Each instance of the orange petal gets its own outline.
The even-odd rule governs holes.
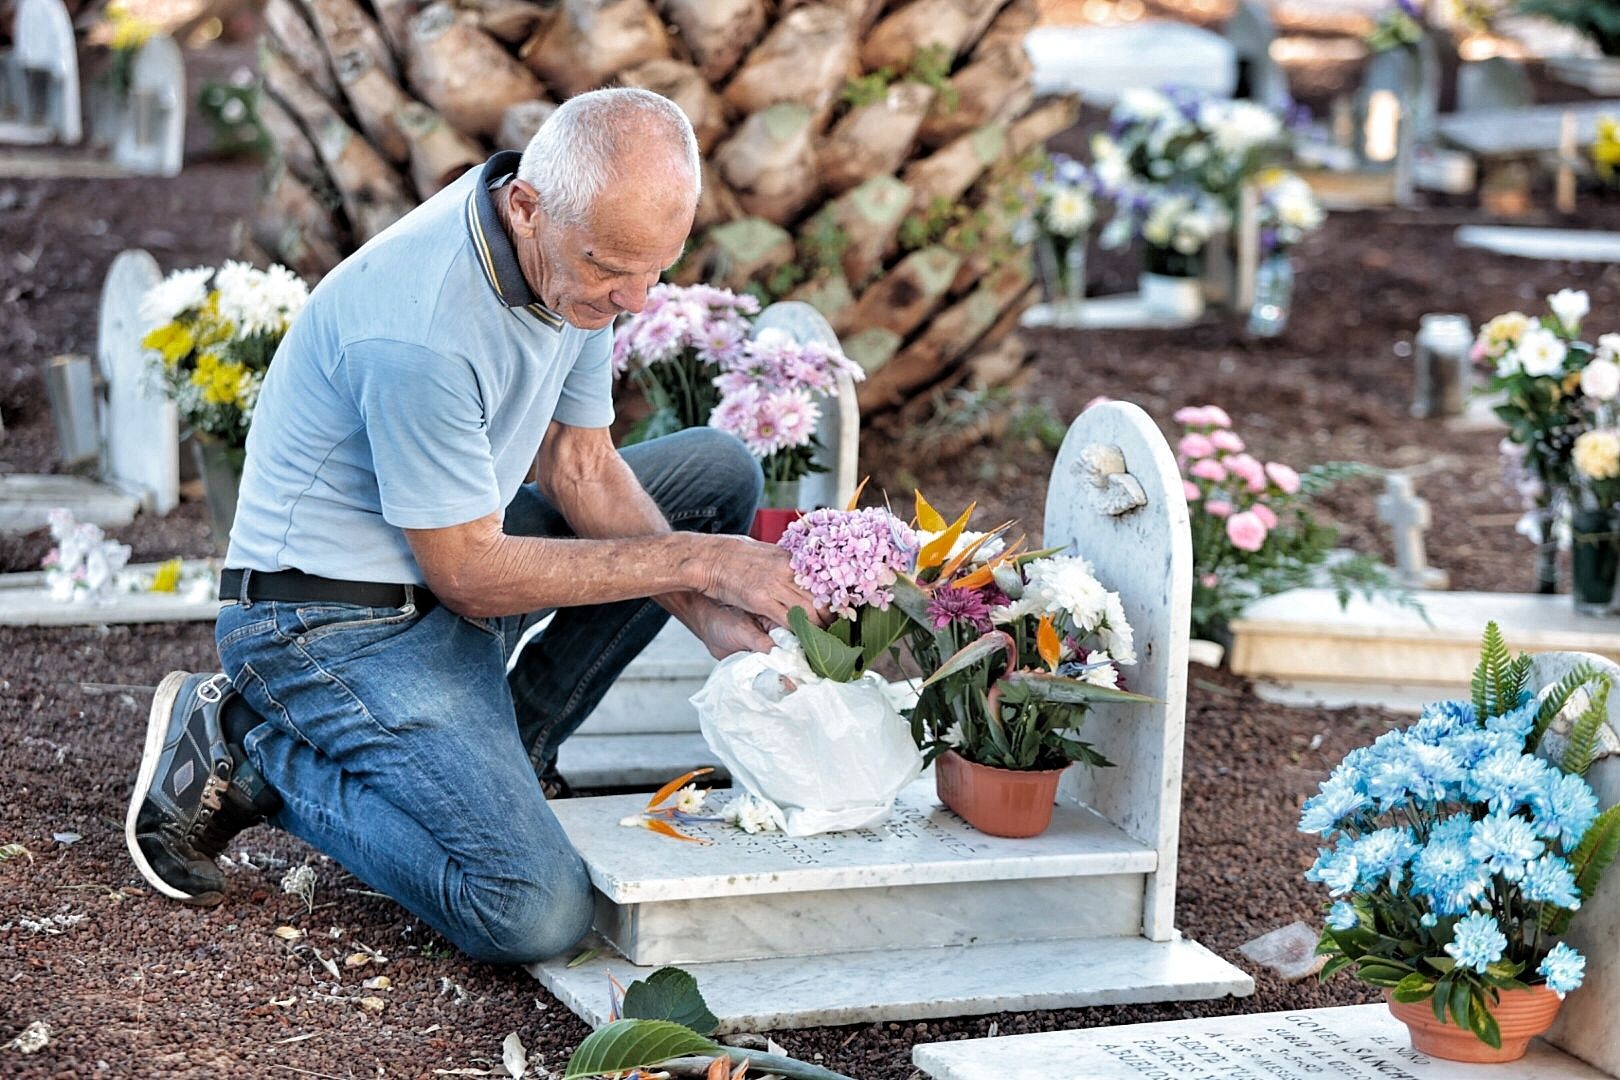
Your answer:
[[[976,503],[971,503],[956,521],[939,536],[924,547],[919,554],[916,568],[920,571],[940,566],[946,559],[965,529],[969,519],[976,507]]]
[[[644,823],[647,829],[656,833],[670,838],[692,843],[707,844],[711,842],[698,837],[690,836],[680,831],[666,821],[655,819],[649,819]]]
[[[938,581],[946,581],[971,559],[976,552],[986,543],[998,537],[1012,525],[1013,521],[1008,521],[982,536],[950,560],[941,571]]]
[[[1003,552],[979,568],[953,583],[956,587],[974,589],[987,587],[994,582],[993,570],[1018,557],[1018,553],[1023,549],[1027,538],[1022,536]]]
[[[647,805],[650,810],[674,794],[696,777],[713,772],[713,767],[706,767],[691,771],[671,781],[658,790],[651,798]]]
[[[866,487],[870,477],[863,478],[848,503],[846,510],[853,512],[858,508],[860,499]]]
[[[731,1060],[728,1054],[722,1054],[714,1059],[705,1074],[705,1080],[729,1080],[731,1069]]]
[[[743,1080],[747,1072],[749,1065],[749,1061],[745,1058],[742,1062],[730,1076],[727,1080]]]
[[[1050,615],[1042,615],[1037,630],[1037,649],[1041,658],[1047,665],[1049,669],[1055,671],[1061,659],[1062,643]]]
[[[919,528],[931,532],[940,532],[946,528],[946,523],[941,514],[931,506],[921,492],[918,490],[914,492],[916,520]]]

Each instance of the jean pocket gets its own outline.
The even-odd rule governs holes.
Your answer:
[[[336,603],[301,604],[292,610],[294,625],[288,629],[299,645],[306,646],[330,638],[340,638],[345,646],[371,643],[409,626],[422,616],[413,605],[398,608],[366,606]]]

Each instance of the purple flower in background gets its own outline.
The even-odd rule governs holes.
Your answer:
[[[983,596],[976,590],[944,586],[936,590],[928,606],[927,613],[935,629],[940,630],[955,623],[963,623],[970,626],[978,633],[987,633],[992,627],[990,608]]]
[[[882,507],[874,507],[851,511],[819,509],[792,523],[778,544],[790,553],[790,564],[798,584],[813,596],[816,604],[844,617],[856,617],[858,607],[873,606],[886,610],[893,599],[891,587],[899,572],[911,569],[917,549],[916,537],[909,526]]]
[[[1414,0],[1396,0],[1396,6],[1400,12],[1413,19],[1417,20],[1421,18],[1421,12]]]

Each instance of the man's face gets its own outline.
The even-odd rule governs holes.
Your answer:
[[[514,180],[511,207],[515,247],[524,273],[544,304],[573,325],[589,331],[607,326],[621,313],[637,313],[644,307],[647,293],[666,269],[679,259],[693,221],[693,203],[684,183],[670,184],[666,178],[663,183],[622,183],[599,198],[587,222],[578,226],[552,220],[539,205],[532,187]]]

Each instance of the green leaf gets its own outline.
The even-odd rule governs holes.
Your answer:
[[[1501,1035],[1498,1023],[1491,1011],[1484,990],[1475,990],[1472,996],[1468,1019],[1469,1027],[1480,1040],[1494,1049],[1501,1049]]]
[[[1467,981],[1460,979],[1453,984],[1451,991],[1450,1009],[1453,1021],[1457,1026],[1466,1030],[1470,1028],[1471,1006],[1473,992],[1472,988]]]
[[[1411,973],[1409,969],[1378,958],[1374,960],[1363,960],[1358,967],[1357,976],[1364,981],[1377,986],[1393,988],[1399,984]]]
[[[1598,677],[1598,672],[1591,665],[1582,663],[1573,668],[1548,690],[1539,707],[1534,725],[1526,743],[1526,751],[1533,753],[1539,745],[1546,731],[1574,693],[1584,684]]]
[[[1083,680],[1041,672],[1012,672],[1001,680],[1003,703],[1020,704],[1033,701],[1057,704],[1086,704],[1094,702],[1124,702],[1153,703],[1155,699],[1142,695],[1089,683]]]
[[[1017,646],[1005,632],[993,631],[970,642],[945,661],[920,685],[924,689],[976,664],[999,652],[1008,654],[1010,659]]]
[[[1435,981],[1414,971],[1400,980],[1393,989],[1393,999],[1398,1002],[1409,1004],[1429,999],[1435,988]]]
[[[1426,957],[1424,960],[1429,966],[1443,974],[1449,974],[1455,969],[1456,961],[1452,957],[1446,956],[1441,956],[1437,957]]]
[[[892,606],[898,608],[917,625],[931,630],[932,626],[927,613],[929,602],[928,594],[908,576],[900,574],[890,588],[895,598]]]
[[[661,1064],[674,1058],[722,1052],[714,1043],[679,1024],[664,1020],[624,1019],[606,1025],[596,1030],[581,1043],[569,1060],[563,1080],[579,1080],[612,1075]]]
[[[910,620],[897,604],[891,604],[886,610],[870,606],[860,609],[860,638],[863,662],[863,667],[870,667],[901,638],[907,629]]]
[[[1340,954],[1335,956],[1324,964],[1319,975],[1320,981],[1324,981],[1355,961],[1350,957]]]
[[[622,1009],[623,1018],[630,1019],[666,1020],[682,1025],[699,1035],[711,1035],[718,1026],[718,1020],[708,1008],[699,990],[696,979],[684,970],[673,967],[664,967],[655,971],[644,980],[633,982],[625,991]]]
[[[789,615],[790,627],[804,649],[808,665],[819,676],[837,682],[849,682],[855,677],[862,654],[860,650],[846,644],[830,633],[812,623],[804,607],[794,607]]]
[[[1564,772],[1576,775],[1584,775],[1590,767],[1596,756],[1599,734],[1608,721],[1607,701],[1611,687],[1609,679],[1603,677],[1591,695],[1588,706],[1573,725],[1561,764]]]

